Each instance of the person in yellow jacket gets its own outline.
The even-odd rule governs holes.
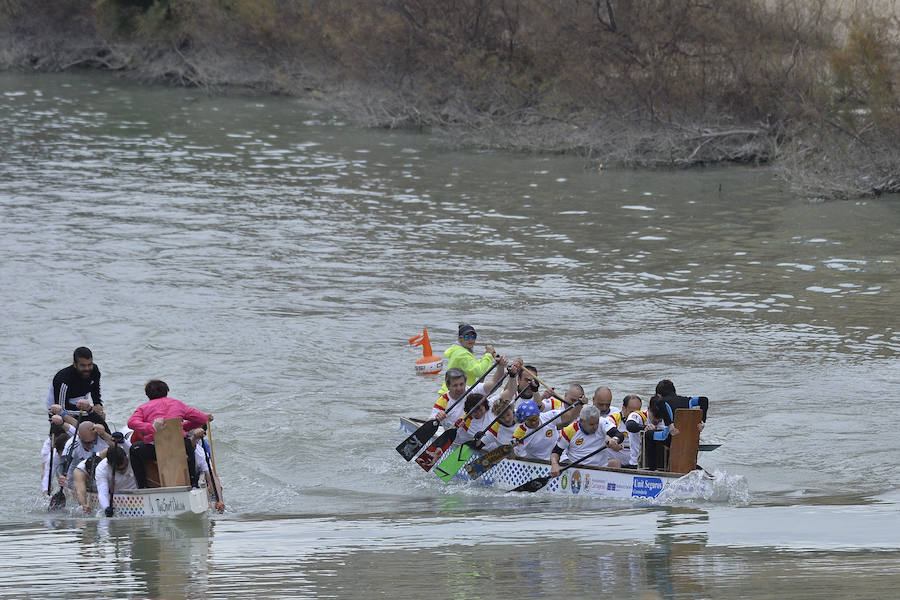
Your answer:
[[[447,361],[447,369],[457,367],[463,370],[467,377],[466,386],[470,386],[491,367],[494,361],[495,351],[492,345],[485,345],[485,353],[481,359],[476,359],[472,351],[475,345],[477,334],[474,328],[468,324],[460,324],[458,331],[458,343],[451,346],[444,352],[444,356]],[[445,381],[439,391],[439,395],[446,393],[448,390]]]

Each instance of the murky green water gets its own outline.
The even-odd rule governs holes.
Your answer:
[[[900,546],[893,397],[899,392],[900,202],[890,197],[857,202],[814,203],[787,195],[765,170],[729,169],[682,172],[595,171],[576,158],[446,151],[430,136],[356,129],[325,112],[286,98],[211,98],[192,90],[136,87],[101,76],[27,76],[0,74],[0,340],[8,374],[1,397],[11,407],[0,466],[0,597],[83,598],[271,597],[406,598],[593,597],[603,592],[627,597],[734,598],[893,597]],[[702,442],[723,444],[701,458],[703,466],[740,482],[718,502],[680,502],[673,506],[644,506],[585,498],[513,497],[485,489],[445,484],[397,457],[397,416],[425,414],[438,380],[414,376],[409,337],[428,327],[437,351],[451,344],[458,321],[470,322],[502,352],[525,357],[554,385],[611,386],[617,401],[628,392],[647,397],[661,377],[673,378],[681,393],[709,395],[713,404]],[[229,511],[209,520],[130,522],[47,515],[39,495],[39,449],[47,430],[42,408],[49,381],[78,345],[89,345],[103,374],[104,400],[113,422],[122,424],[140,402],[147,378],[165,378],[175,396],[216,415],[213,438]],[[47,564],[82,564],[80,575],[61,579]]]

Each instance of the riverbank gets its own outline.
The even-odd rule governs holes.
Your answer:
[[[245,2],[108,0],[96,3],[76,2],[63,9],[49,3],[29,14],[15,0],[0,9],[0,68],[29,71],[104,70],[144,82],[197,87],[216,93],[286,94],[319,102],[364,127],[422,129],[441,135],[449,146],[535,153],[560,153],[584,156],[590,169],[611,165],[644,168],[681,168],[726,164],[772,165],[780,178],[797,193],[809,197],[848,198],[900,191],[900,166],[894,150],[900,135],[900,120],[893,116],[900,103],[888,85],[894,72],[882,73],[889,41],[871,18],[841,44],[838,33],[851,16],[823,13],[825,2],[789,16],[784,2],[768,3],[766,8],[743,2],[725,2],[714,8],[688,1],[679,4],[681,13],[665,2],[655,9],[608,2],[596,15],[580,8],[554,13],[537,3],[520,0],[514,15],[488,2],[439,10],[427,3],[345,6],[338,0],[313,5]],[[742,28],[736,20],[750,19]]]

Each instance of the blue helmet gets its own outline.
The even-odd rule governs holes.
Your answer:
[[[518,423],[523,423],[528,417],[540,414],[540,409],[536,403],[532,400],[528,400],[520,405],[515,411],[515,417]]]

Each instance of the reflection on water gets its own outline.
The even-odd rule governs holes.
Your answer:
[[[403,518],[389,516],[347,520],[272,516],[246,520],[169,519],[147,520],[69,520],[0,528],[1,597],[80,598],[110,597],[145,598],[321,597],[344,598],[502,598],[595,597],[602,593],[631,598],[816,598],[840,589],[838,597],[887,598],[900,582],[900,542],[869,528],[897,520],[889,510],[848,513],[789,509],[769,527],[737,531],[758,516],[739,514],[749,509],[700,509],[685,508],[611,509],[604,511],[522,512]],[[71,578],[48,577],[48,561],[73,556]],[[818,525],[825,538],[804,549],[797,535]],[[839,522],[850,517],[861,526],[858,535],[839,534]],[[767,508],[757,517],[772,518]]]
[[[204,518],[191,519],[101,520],[92,519],[47,521],[25,530],[11,528],[1,529],[0,564],[3,568],[3,583],[0,587],[0,597],[105,597],[202,598],[209,591],[209,555],[214,523]],[[53,564],[52,573],[48,571],[48,564]]]

